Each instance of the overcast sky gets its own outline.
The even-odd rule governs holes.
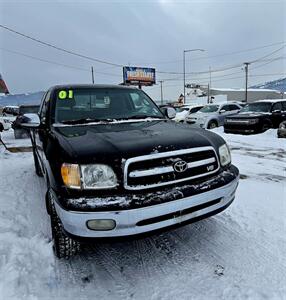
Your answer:
[[[4,1],[0,1],[0,23],[16,30],[54,45],[92,57],[124,65],[155,67],[157,71],[182,73],[183,69],[183,49],[204,48],[206,52],[194,52],[186,54],[186,69],[187,73],[206,71],[209,67],[213,70],[236,65],[239,67],[222,72],[212,72],[212,87],[244,87],[244,73],[242,63],[266,56],[282,47],[286,39],[286,1],[263,1],[214,1],[142,1],[83,1],[41,1]],[[90,66],[95,66],[95,83],[122,83],[122,68],[105,65],[63,53],[28,40],[0,28],[0,71],[12,93],[30,92],[44,90],[55,84],[64,83],[91,83]],[[286,76],[285,59],[286,53],[284,48],[257,62],[250,65],[250,85]],[[183,90],[182,75],[157,73],[157,80],[164,80],[164,99],[176,99]],[[187,76],[187,82],[208,82],[209,74]],[[21,55],[9,52],[7,50],[77,68],[76,69],[35,60]],[[155,99],[160,99],[160,86],[144,88]],[[222,55],[272,44],[276,45],[229,55]],[[276,58],[281,59],[269,61]]]

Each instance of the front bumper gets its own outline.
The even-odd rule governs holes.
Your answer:
[[[196,121],[186,120],[186,123],[190,125],[194,128],[205,128],[206,126],[205,127],[205,122],[200,122]]]
[[[62,207],[59,202],[55,201],[55,207],[58,215],[62,222],[64,230],[69,234],[75,237],[88,238],[97,238],[116,237],[136,235],[157,230],[171,226],[177,225],[206,217],[212,215],[221,211],[231,204],[234,199],[239,177],[238,169],[233,166],[234,171],[234,175],[228,183],[223,185],[217,185],[217,188],[209,190],[206,188],[207,184],[194,188],[201,188],[200,193],[186,196],[181,191],[181,198],[148,206],[129,209],[94,211],[78,211],[68,210]],[[110,219],[115,220],[116,226],[113,230],[107,231],[96,231],[88,229],[86,224],[88,220],[94,219]],[[226,178],[230,174],[225,174]]]
[[[242,134],[249,134],[258,133],[262,132],[262,124],[258,123],[252,124],[232,124],[224,123],[224,131],[225,133]]]

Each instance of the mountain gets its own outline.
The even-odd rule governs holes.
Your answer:
[[[21,94],[17,94],[13,95],[13,94],[4,95],[0,96],[0,107],[6,106],[9,105],[13,105],[32,104],[40,104],[41,99],[44,93],[45,92],[41,91],[40,92]]]
[[[282,92],[286,92],[286,77],[284,78],[279,79],[272,81],[267,82],[260,84],[258,84],[251,87],[252,88],[270,89],[277,90]]]

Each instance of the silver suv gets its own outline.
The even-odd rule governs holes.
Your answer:
[[[196,113],[188,115],[186,118],[186,123],[191,124],[192,124],[197,127],[206,128],[211,129],[223,125],[225,117],[234,114],[238,113],[242,107],[242,106],[235,102],[225,102],[227,103],[215,104],[209,104],[205,106]]]

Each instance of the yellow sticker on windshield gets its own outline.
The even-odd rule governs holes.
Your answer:
[[[59,99],[73,99],[73,90],[67,90],[69,91],[64,90],[60,90],[62,91],[59,91],[58,96]]]

